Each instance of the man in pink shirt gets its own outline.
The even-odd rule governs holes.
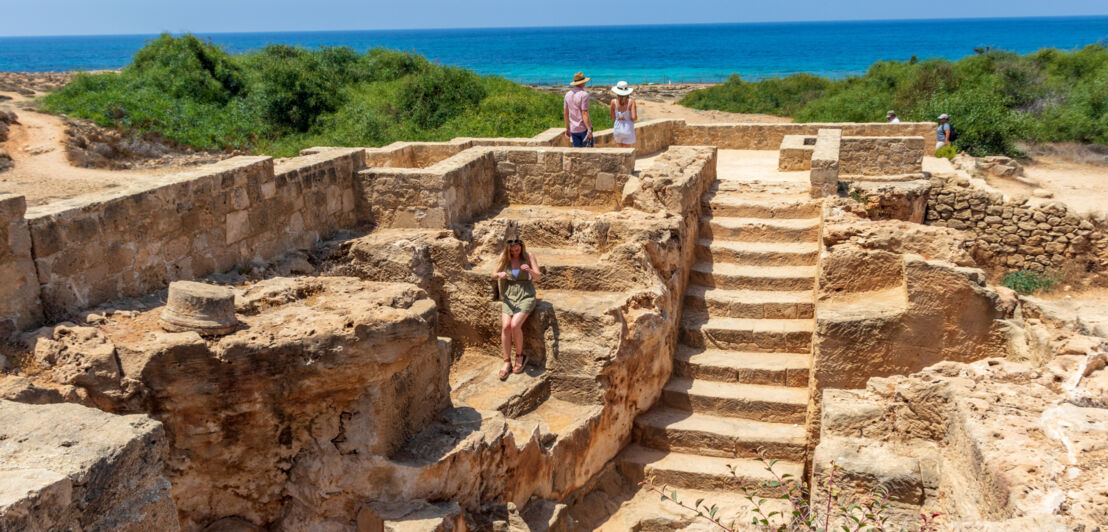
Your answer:
[[[574,74],[574,80],[570,84],[571,88],[565,95],[563,113],[566,130],[564,135],[571,139],[574,147],[584,147],[591,144],[593,130],[589,114],[589,95],[583,88],[590,78],[585,77],[582,71]]]

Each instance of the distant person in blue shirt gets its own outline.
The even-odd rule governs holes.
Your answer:
[[[949,123],[949,114],[943,113],[938,117],[939,123],[937,131],[937,137],[936,150],[937,150],[949,144],[953,140],[951,137],[952,127]]]
[[[887,119],[888,123],[900,123],[900,121],[897,117],[895,111],[891,110],[890,109],[887,113]]]

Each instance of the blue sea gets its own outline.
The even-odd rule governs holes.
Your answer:
[[[437,62],[469,68],[480,73],[500,75],[522,83],[565,84],[578,69],[586,72],[595,83],[610,84],[622,78],[632,83],[699,82],[721,81],[734,72],[749,80],[804,72],[837,78],[861,73],[876,60],[942,57],[954,60],[974,53],[975,48],[987,46],[1023,53],[1049,47],[1072,49],[1094,43],[1108,43],[1108,16],[1082,17],[770,23],[572,27],[201,34],[231,52],[242,52],[277,43],[308,47],[347,46],[361,51],[375,46],[418,52]],[[124,67],[136,51],[155,35],[116,35],[110,36],[0,37],[0,71],[56,71],[114,69]]]

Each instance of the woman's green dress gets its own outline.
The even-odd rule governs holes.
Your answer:
[[[518,277],[514,276],[509,266],[507,279],[499,279],[499,289],[502,305],[502,313],[513,316],[517,313],[532,313],[536,302],[536,293],[534,285],[528,272],[520,270]]]

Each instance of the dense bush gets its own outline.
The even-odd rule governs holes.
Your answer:
[[[498,77],[482,76],[463,69],[434,65],[417,54],[381,49],[360,53],[348,48],[335,47],[310,50],[278,44],[243,55],[229,55],[218,47],[190,35],[179,37],[164,35],[148,43],[120,73],[80,74],[69,85],[43,99],[43,109],[91,120],[104,127],[114,127],[138,134],[156,133],[174,141],[205,149],[241,149],[281,156],[293,155],[305,147],[316,145],[377,146],[400,140],[446,140],[458,136],[531,136],[547,128],[563,126],[560,95],[541,93]],[[594,105],[591,114],[596,129],[612,126],[606,107]]]
[[[1108,144],[1108,48],[1099,44],[1072,51],[1049,49],[1026,55],[991,49],[978,49],[976,54],[955,62],[940,60],[883,61],[873,64],[864,75],[833,81],[802,74],[747,83],[734,75],[726,83],[689,94],[681,103],[694,108],[791,116],[799,122],[852,121],[883,121],[887,109],[895,109],[902,120],[934,121],[939,114],[947,112],[960,135],[955,147],[975,155],[998,154],[1019,155],[1015,141],[1096,143]]]

